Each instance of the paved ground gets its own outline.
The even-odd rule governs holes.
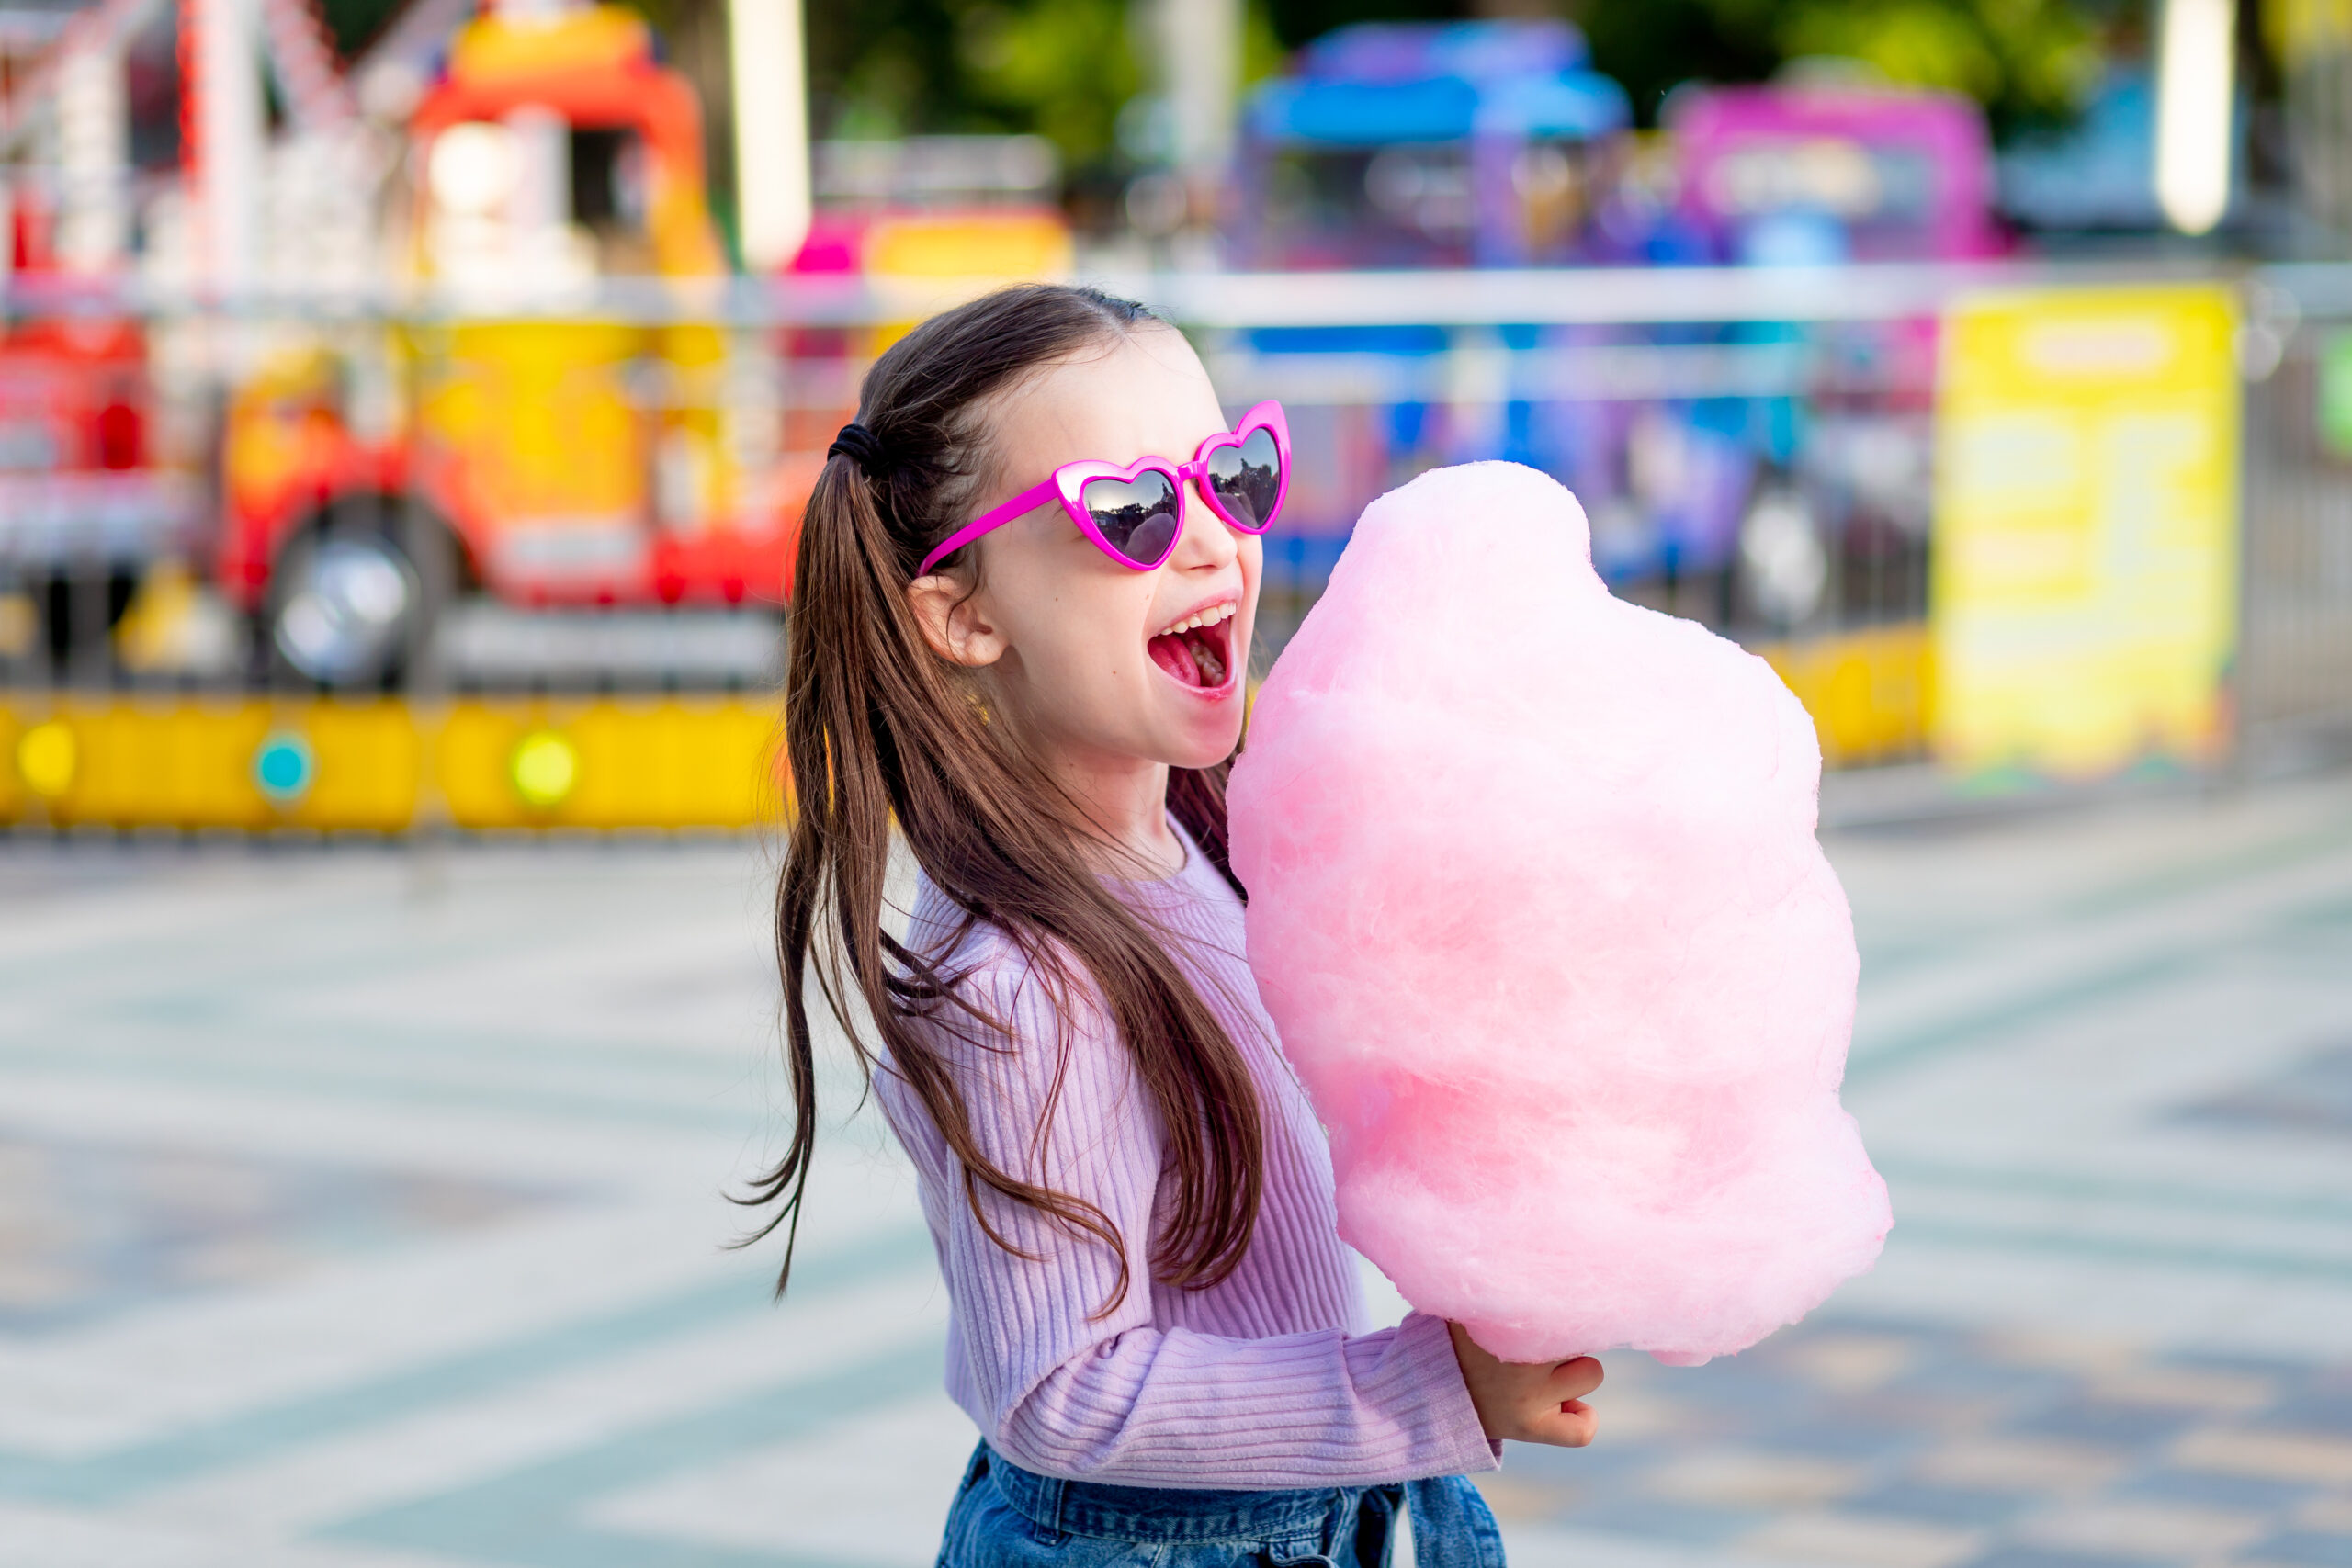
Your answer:
[[[384,851],[17,845],[0,850],[0,1562],[7,1568],[923,1567],[969,1430],[937,1393],[942,1306],[905,1176],[867,1127],[836,1139],[805,1237],[805,1270],[788,1307],[764,1304],[765,1252],[721,1252],[739,1219],[718,1195],[771,1145],[777,1111],[760,851],[740,844],[479,847],[423,863]],[[1694,1371],[1613,1361],[1600,1444],[1583,1453],[1517,1451],[1490,1486],[1521,1568],[1708,1568],[1846,1562],[1915,1568],[2352,1563],[2352,784],[2337,779],[2203,806],[2184,802],[1835,843],[1865,942],[1864,1016],[1848,1097],[1894,1188],[1899,1226],[1883,1265],[1800,1330]]]

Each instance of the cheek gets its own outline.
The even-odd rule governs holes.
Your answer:
[[[1090,693],[1110,694],[1122,690],[1146,673],[1148,660],[1141,628],[1149,605],[1123,582],[1109,592],[1090,583],[1092,592],[1066,592],[1045,600],[1012,631],[1011,642],[1039,688],[1039,700],[1085,702]]]
[[[1007,529],[997,556],[988,562],[990,609],[1009,648],[1041,677],[1049,669],[1067,678],[1082,671],[1130,664],[1142,657],[1141,627],[1153,591],[1149,576],[1116,567],[1078,535],[1056,508],[1049,516],[1027,518]]]

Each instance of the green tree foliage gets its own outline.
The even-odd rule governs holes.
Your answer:
[[[965,131],[1035,132],[1054,139],[1072,166],[1099,163],[1114,154],[1120,113],[1137,95],[1152,91],[1150,0],[860,0],[856,6],[809,6],[808,24],[818,134],[853,136]],[[1261,8],[1251,6],[1245,22],[1242,78],[1251,81],[1280,70],[1286,54]]]
[[[1110,150],[1119,109],[1145,85],[1125,0],[861,0],[854,6],[811,6],[808,11],[814,114],[819,134],[861,136],[926,132],[1034,131],[1052,137],[1074,163],[1099,158]]]
[[[1148,85],[1131,35],[1141,15],[1128,0],[804,0],[815,129],[820,135],[879,136],[929,132],[1039,132],[1053,138],[1075,164],[1099,158],[1110,150],[1120,108]],[[348,60],[391,21],[406,0],[322,0],[326,18],[340,52]],[[619,0],[671,36],[724,6],[725,0]]]
[[[1779,23],[1776,40],[1789,55],[1830,55],[1860,59],[1895,82],[1958,92],[1978,99],[2004,129],[2062,120],[2071,116],[2096,80],[2102,60],[2092,18],[2064,0],[1802,0]]]
[[[1783,57],[1775,35],[1775,21],[1785,8],[1770,0],[1589,0],[1577,14],[1593,51],[1595,67],[1625,87],[1642,124],[1653,123],[1667,93],[1686,80],[1727,83],[1760,80],[1771,74]]]
[[[1765,79],[1793,57],[1831,55],[1861,60],[1894,83],[1961,91],[1984,103],[1999,129],[2067,118],[2098,73],[2099,28],[2121,0],[1555,0],[1587,33],[1597,68],[1625,85],[1644,123],[1652,122],[1667,92],[1684,81],[1737,82]],[[1454,19],[1479,8],[1466,0],[1271,0],[1274,31],[1293,47],[1348,20]],[[1490,4],[1484,9],[1542,14],[1545,0],[1532,4]]]
[[[1445,0],[1270,0],[1270,17],[1274,34],[1285,48],[1295,48],[1333,28],[1354,22],[1447,20],[1470,16],[1472,6]]]
[[[1793,57],[1830,55],[1860,59],[1894,82],[1962,91],[1986,105],[2000,130],[2066,118],[2097,73],[2103,20],[2128,0],[1252,0],[1246,75],[1262,75],[1287,51],[1349,21],[1456,19],[1476,12],[1537,14],[1552,5],[1585,28],[1599,69],[1625,85],[1643,121],[1650,122],[1668,90],[1685,80],[1759,81]],[[1145,10],[1152,0],[806,0],[814,119],[818,134],[870,136],[954,131],[1037,131],[1053,138],[1074,164],[1098,161],[1112,152],[1119,109],[1151,85]],[[346,57],[385,26],[402,0],[323,0],[330,27]],[[688,7],[722,6],[725,0],[632,0],[660,24]]]
[[[403,0],[323,0],[321,8],[330,34],[340,56],[347,62],[386,28],[402,7]]]
[[[1026,0],[1025,5],[981,4],[971,6],[958,19],[958,51],[978,105],[1012,126],[1035,130],[1054,140],[1069,158],[1081,160],[1098,157],[1110,151],[1119,109],[1145,85],[1132,48],[1127,10],[1118,0]]]
[[[855,4],[822,4],[805,6],[814,128],[819,135],[865,137],[972,129],[968,77],[957,54],[957,19],[946,0],[855,0]]]

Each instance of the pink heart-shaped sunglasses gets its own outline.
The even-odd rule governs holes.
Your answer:
[[[1203,441],[1189,464],[1148,457],[1125,467],[1086,459],[1061,465],[1044,481],[953,532],[924,558],[915,575],[927,575],[939,561],[987,533],[1056,499],[1089,540],[1121,565],[1138,570],[1155,570],[1170,556],[1182,536],[1188,484],[1195,479],[1211,511],[1240,533],[1261,534],[1273,522],[1287,494],[1290,457],[1286,421],[1279,403],[1269,400],[1250,409],[1232,431],[1214,434]]]

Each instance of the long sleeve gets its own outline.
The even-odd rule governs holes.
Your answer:
[[[1068,1478],[1162,1486],[1260,1488],[1388,1482],[1494,1468],[1497,1456],[1480,1430],[1442,1322],[1416,1314],[1398,1328],[1352,1336],[1344,1321],[1287,1332],[1256,1331],[1300,1316],[1296,1303],[1334,1299],[1329,1271],[1345,1268],[1325,1189],[1319,1203],[1267,1201],[1246,1262],[1204,1313],[1149,1278],[1149,1243],[1162,1176],[1162,1130],[1126,1051],[1090,998],[1072,998],[1067,1017],[1044,981],[1001,950],[963,982],[972,1000],[1012,1030],[1012,1047],[991,1049],[934,1032],[966,1101],[978,1147],[1002,1169],[1095,1205],[1121,1238],[1130,1267],[1125,1295],[1107,1311],[1121,1277],[1115,1254],[1102,1241],[983,1190],[980,1203],[1004,1246],[989,1236],[965,1198],[961,1171],[903,1084],[886,1081],[883,1104],[917,1161],[956,1321],[950,1379],[992,1446],[1021,1466]],[[1227,1319],[1247,1333],[1204,1331],[1179,1319]],[[1268,1159],[1306,1162],[1273,1137]]]

